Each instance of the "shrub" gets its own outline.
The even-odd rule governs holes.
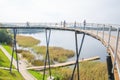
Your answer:
[[[12,35],[11,37],[10,33],[8,33],[6,29],[0,29],[0,43],[5,43],[11,45],[12,43]]]

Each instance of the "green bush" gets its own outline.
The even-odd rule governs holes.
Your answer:
[[[5,29],[0,29],[0,43],[3,43],[11,45],[12,43],[12,35],[11,37],[10,33],[7,33],[9,32]]]

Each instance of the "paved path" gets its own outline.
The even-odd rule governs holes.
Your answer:
[[[26,68],[27,68],[27,65],[22,61],[18,61],[20,62],[19,67],[19,71],[25,80],[37,80],[37,79],[33,77],[35,76],[33,76],[28,72]],[[0,48],[3,52],[8,58],[10,60],[11,60],[11,56],[2,46],[1,44],[0,47]],[[13,60],[13,64],[15,67],[16,69],[17,67],[16,60],[14,58]]]

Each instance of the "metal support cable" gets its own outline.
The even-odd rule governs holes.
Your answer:
[[[46,46],[47,44],[46,51],[45,62],[44,67],[43,80],[45,79],[45,74],[47,61],[48,59],[49,70],[49,74],[51,79],[51,73],[50,62],[49,49],[49,45],[51,32],[51,28],[49,31],[49,33],[47,33],[47,29],[45,30],[46,42]]]
[[[76,53],[77,57],[76,64],[77,68],[78,80],[80,79],[79,76],[79,68],[78,57],[79,57],[78,50],[78,43],[77,39],[78,41],[77,36],[77,32],[75,32],[75,38],[76,42],[75,40],[76,44]]]
[[[83,35],[80,47],[79,52],[78,51],[78,46],[77,33],[75,31],[75,37],[76,49],[76,53],[77,57],[76,61],[72,74],[71,80],[73,80],[76,67],[77,67],[78,79],[79,80],[80,80],[79,74],[78,70],[79,72],[79,62],[78,62],[81,51],[83,44],[85,36],[85,34],[83,34]]]
[[[16,55],[17,68],[18,72],[19,70],[18,57],[17,52],[16,39],[17,29],[14,28],[13,31],[14,35],[13,44],[12,54],[10,66],[10,72],[12,72],[12,67],[14,52]]]

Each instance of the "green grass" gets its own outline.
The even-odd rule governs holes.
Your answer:
[[[69,58],[74,56],[75,53],[71,50],[64,49],[60,47],[49,47],[49,49],[51,61],[64,62]],[[34,46],[33,49],[37,54],[42,54],[45,58],[46,51],[46,47],[44,46]]]
[[[12,47],[8,45],[3,44],[2,46],[6,49],[9,54],[12,55]],[[13,59],[16,59],[16,55],[15,52],[13,57],[15,58]]]
[[[12,72],[11,74],[9,70],[6,70],[0,69],[0,80],[24,80],[22,76],[20,75],[21,74],[16,71],[12,71]],[[1,50],[0,51],[0,67],[10,67],[10,61],[9,60]],[[14,67],[13,66],[13,68],[14,68]]]
[[[80,74],[80,80],[108,80],[108,76],[107,67],[106,63],[97,61],[91,61],[87,62],[84,62],[80,63],[80,72],[79,70]],[[60,68],[52,69],[52,75],[55,79],[56,80],[69,80],[71,77],[72,73],[72,69],[67,67],[65,67],[61,68],[63,67]],[[41,72],[29,70],[29,72],[39,80],[42,80],[42,74],[39,73]],[[75,80],[77,80],[77,72],[75,72],[74,79]],[[48,71],[46,75],[48,78]],[[47,80],[46,78],[45,80]]]
[[[8,58],[6,56],[1,50],[0,48],[0,67],[10,67],[10,62]]]
[[[31,73],[37,80],[42,80],[43,78],[43,76],[40,72],[32,70],[28,70],[30,74]],[[45,75],[45,80],[46,80],[46,76]]]
[[[0,80],[24,80],[22,76],[20,75],[21,74],[16,71],[12,71],[12,72],[11,74],[9,70],[4,70],[0,69]]]
[[[26,47],[31,47],[38,44],[39,42],[40,44],[40,41],[36,39],[32,38],[34,37],[26,36],[20,36],[20,35],[16,37],[17,41],[17,44],[18,42],[19,46]]]

